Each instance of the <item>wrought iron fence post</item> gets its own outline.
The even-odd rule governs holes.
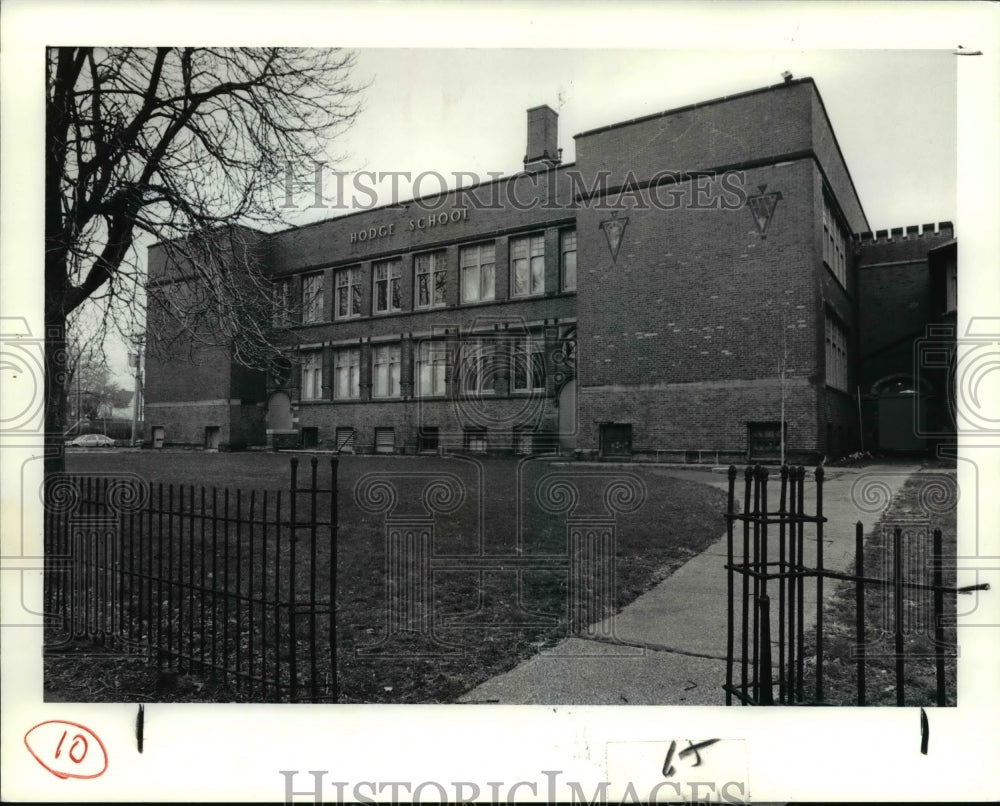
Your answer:
[[[335,456],[330,458],[331,473],[330,524],[329,601],[329,641],[331,661],[331,696],[334,703],[339,701],[337,658],[337,633],[336,610],[338,558],[339,504],[338,479],[338,473],[339,461]]]
[[[782,465],[780,469],[779,531],[779,557],[778,561],[779,577],[778,581],[779,593],[778,616],[778,670],[779,702],[785,703],[786,699],[785,650],[785,594],[787,585],[786,548],[786,523],[787,519],[786,502],[788,475],[787,465]]]
[[[936,704],[940,707],[946,706],[944,640],[943,611],[943,602],[942,533],[940,529],[934,529],[933,536],[933,606],[935,655],[936,681]]]
[[[759,695],[756,702],[761,705],[773,705],[772,661],[770,637],[770,605],[769,598],[765,593],[757,601],[760,612],[761,634],[761,655],[758,675],[760,679]]]
[[[734,527],[735,505],[735,483],[738,469],[734,466],[730,466],[728,472],[727,525],[727,657],[726,680],[726,705],[732,705],[734,635]]]
[[[864,526],[859,520],[856,524],[856,614],[857,690],[858,706],[866,706],[866,689],[865,600],[864,565]]]
[[[316,638],[317,624],[316,617],[317,595],[317,504],[318,484],[317,480],[318,458],[314,454],[310,461],[310,490],[309,561],[309,647],[310,669],[310,698],[313,703],[317,700],[318,692],[317,669],[317,642]]]
[[[746,564],[752,574],[753,582],[753,603],[757,602],[761,594],[760,563],[761,517],[761,493],[763,485],[762,469],[758,464],[753,471],[754,490],[753,501],[753,530],[752,561],[747,557]],[[760,647],[760,628],[758,608],[755,603],[752,614],[753,620],[752,632],[753,636],[752,654],[753,689],[753,696],[755,701],[759,701],[760,689],[759,671]]]
[[[898,526],[894,528],[893,539],[893,584],[894,606],[896,692],[897,706],[903,706],[905,698],[904,691],[903,626],[903,618],[902,547],[902,528]]]
[[[749,565],[750,547],[750,524],[749,517],[752,511],[751,506],[751,491],[753,476],[753,467],[747,466],[744,472],[743,545],[741,571],[742,580],[741,664],[741,693],[746,697],[748,688],[749,638],[749,625],[750,621],[749,604],[749,577],[746,571]]]
[[[798,566],[796,570],[798,579],[797,590],[797,648],[796,690],[798,701],[802,700],[804,696],[803,674],[804,670],[804,589],[805,585],[804,546],[804,527],[805,523],[804,490],[805,468],[800,465],[796,470],[797,497],[798,501],[797,505],[799,517],[797,527],[797,558]]]
[[[823,607],[824,584],[823,507],[823,493],[824,473],[823,466],[815,468],[816,492],[816,527],[817,557],[816,568],[817,572],[816,651],[816,700],[822,702],[824,696],[823,669],[824,656]]]
[[[290,547],[289,551],[288,592],[287,600],[289,631],[289,700],[293,702],[297,699],[297,644],[296,601],[297,541],[297,500],[298,484],[297,480],[298,458],[293,456],[290,462],[291,466],[289,524],[289,535]]]

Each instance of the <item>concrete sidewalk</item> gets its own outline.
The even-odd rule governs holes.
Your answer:
[[[726,534],[615,616],[591,627],[587,635],[570,638],[520,664],[511,671],[491,679],[462,696],[459,702],[490,702],[508,704],[622,704],[725,705],[726,605],[727,601]],[[855,524],[860,519],[867,533],[879,519],[893,496],[920,466],[899,464],[851,468],[827,468],[824,486],[824,567],[845,572],[854,558]],[[726,490],[729,481],[724,473],[653,468],[651,472],[702,482]],[[809,584],[805,588],[804,624],[807,631],[815,622],[815,596]],[[805,563],[813,567],[816,557],[815,529],[805,527]],[[816,484],[809,470],[804,495],[806,513],[815,512]],[[827,581],[824,598],[837,586]],[[742,493],[742,476],[737,479],[737,498]]]

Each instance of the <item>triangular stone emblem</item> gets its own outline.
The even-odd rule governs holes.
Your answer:
[[[628,222],[628,218],[616,218],[617,213],[612,213],[612,218],[604,221],[599,225],[605,235],[609,250],[611,254],[613,262],[616,263],[624,232]]]
[[[767,185],[758,185],[759,195],[747,197],[747,204],[753,217],[759,233],[762,238],[766,237],[766,233],[778,201],[783,198],[780,192],[765,193]]]

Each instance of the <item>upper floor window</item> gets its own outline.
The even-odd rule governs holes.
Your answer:
[[[398,397],[400,393],[400,344],[388,344],[373,346],[372,350],[373,370],[373,397],[383,398],[388,397]]]
[[[415,259],[415,308],[425,308],[445,305],[445,281],[446,277],[445,256],[443,252],[436,252],[425,254],[417,255]]]
[[[576,290],[577,263],[576,258],[576,230],[566,230],[560,233],[561,267],[561,288],[565,291]]]
[[[317,400],[322,398],[323,352],[317,350],[306,354],[302,369],[302,400]]]
[[[305,275],[302,279],[302,323],[310,323],[323,321],[324,317],[323,282],[324,278],[322,273]]]
[[[373,263],[373,313],[397,312],[401,310],[401,295],[400,291],[401,259],[395,259]]]
[[[334,398],[339,399],[357,399],[360,395],[360,348],[343,348],[335,351],[334,358]]]
[[[460,255],[461,289],[461,299],[463,303],[493,300],[495,296],[495,244],[491,242],[462,248]]]
[[[361,269],[356,267],[338,270],[335,275],[335,318],[340,319],[361,316]]]
[[[417,388],[417,395],[422,397],[441,396],[446,395],[447,355],[447,345],[442,341],[424,341],[419,344],[417,352],[415,372]]]
[[[275,327],[284,327],[290,324],[292,311],[292,282],[289,278],[283,280],[279,280],[274,283],[274,303],[272,319],[272,325]]]
[[[848,239],[831,206],[824,196],[823,209],[823,260],[837,278],[841,285],[847,287],[847,271]]]
[[[512,387],[514,391],[534,391],[543,390],[545,385],[544,360],[544,343],[541,337],[526,336],[516,340],[513,345],[512,356]]]
[[[545,258],[544,237],[540,234],[512,240],[510,246],[511,278],[511,297],[523,296],[536,295],[544,293],[545,277]]]
[[[826,384],[843,391],[848,391],[848,338],[847,331],[832,314],[826,313]]]

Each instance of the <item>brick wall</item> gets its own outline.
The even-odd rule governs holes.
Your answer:
[[[599,425],[603,422],[632,423],[633,450],[642,452],[700,450],[745,454],[748,447],[747,423],[781,421],[781,380],[773,378],[767,380],[681,383],[654,388],[630,388],[591,390],[583,388],[578,391],[580,424],[577,447],[586,450],[599,450]],[[785,387],[785,415],[788,451],[812,455],[816,450],[816,389],[804,379],[787,379]]]
[[[355,429],[355,451],[361,453],[374,453],[375,428],[390,427],[395,429],[394,437],[396,449],[414,450],[421,426],[439,428],[440,444],[448,449],[462,450],[464,430],[471,427],[486,428],[490,451],[510,451],[513,446],[513,431],[521,428],[532,429],[539,421],[542,412],[541,401],[536,397],[508,398],[489,401],[485,407],[473,401],[437,400],[423,401],[371,401],[366,404],[350,403],[300,404],[298,408],[298,425],[303,428],[317,428],[320,448],[334,448],[337,428],[349,427]]]
[[[797,152],[811,147],[811,97],[814,91],[810,82],[797,82],[767,91],[750,93],[715,102],[709,102],[576,135],[576,160],[584,176],[592,176],[595,166],[611,172],[610,185],[621,185],[630,171],[642,179],[661,171],[690,171],[713,168]]]
[[[230,406],[227,400],[218,402],[194,403],[179,405],[147,405],[146,414],[147,428],[151,436],[153,429],[159,426],[164,428],[164,440],[166,445],[205,445],[205,427],[220,427],[220,440],[227,444],[231,441],[230,422]]]
[[[692,209],[692,204],[671,210],[629,210],[619,215],[628,219],[617,261],[613,260],[600,224],[612,216],[592,205],[578,213],[578,246],[581,266],[577,300],[580,448],[597,448],[598,422],[634,418],[633,447],[637,450],[691,448],[746,451],[748,422],[778,421],[780,414],[780,377],[784,354],[789,446],[806,451],[817,451],[819,399],[823,369],[824,319],[815,312],[822,297],[816,219],[819,175],[811,159],[746,172],[746,187],[752,194],[760,184],[782,195],[763,239],[748,209]],[[687,201],[694,192],[688,182]]]

